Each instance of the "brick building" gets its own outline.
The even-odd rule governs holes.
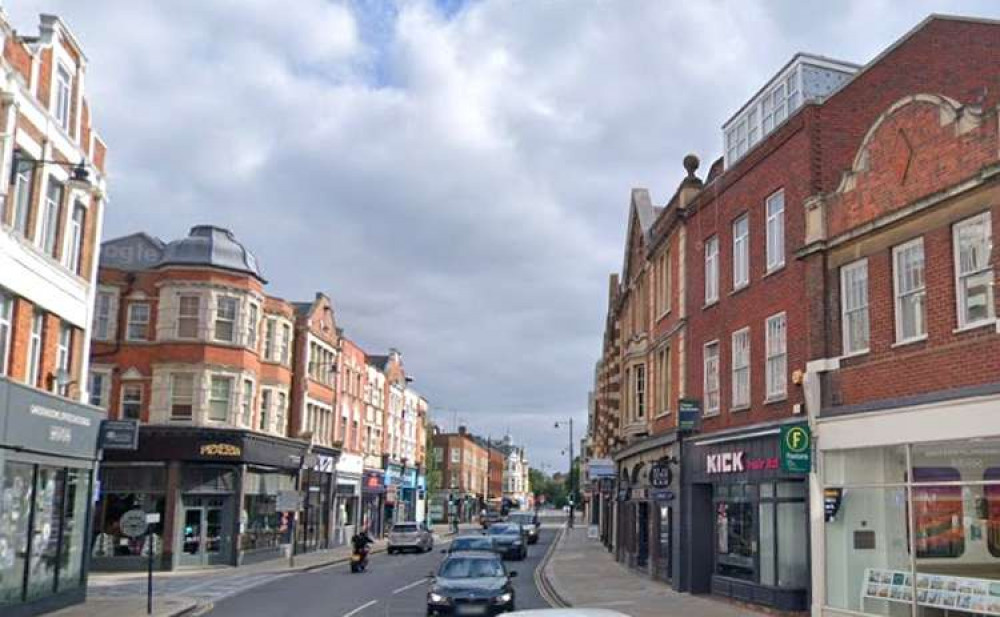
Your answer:
[[[477,516],[485,501],[488,484],[489,451],[481,441],[467,431],[467,427],[461,426],[456,433],[437,433],[432,436],[433,453],[441,473],[442,483],[440,494],[434,497],[440,505],[445,520],[450,521],[454,517],[463,522],[472,522]]]
[[[3,84],[0,96],[0,120],[4,137],[0,151],[0,287],[0,433],[0,487],[6,496],[0,511],[0,611],[7,615],[29,615],[82,601],[86,584],[86,521],[90,515],[92,473],[95,466],[97,432],[103,413],[89,405],[87,351],[91,334],[91,300],[96,281],[98,246],[107,189],[105,173],[106,146],[92,125],[92,114],[85,88],[88,61],[79,42],[61,18],[41,15],[38,31],[27,36],[16,31],[0,9]],[[62,530],[58,543],[48,530]],[[27,529],[28,521],[34,521],[35,531]]]

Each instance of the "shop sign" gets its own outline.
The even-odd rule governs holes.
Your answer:
[[[355,495],[356,491],[356,484],[342,484],[338,483],[335,491],[337,495],[345,495],[350,496]]]
[[[710,474],[733,473],[740,473],[745,471],[745,452],[741,451],[730,452],[711,454],[706,455],[706,471]]]
[[[386,467],[384,475],[384,482],[386,486],[397,486],[402,484],[402,471],[401,466],[389,463]]]
[[[16,383],[0,379],[0,444],[52,454],[74,456],[91,459],[95,458],[99,438],[100,422],[105,416],[104,412]]]
[[[382,474],[380,472],[372,471],[365,471],[363,479],[362,489],[365,492],[381,493],[385,491],[383,484]]]
[[[824,510],[826,522],[834,521],[841,506],[843,492],[841,488],[826,488],[824,491]]]
[[[409,489],[416,488],[417,480],[417,470],[414,468],[407,468],[403,470],[402,481],[402,487]]]
[[[106,450],[136,450],[138,447],[138,442],[139,426],[137,420],[108,420],[106,419],[101,421],[100,428],[99,447]]]
[[[701,417],[701,401],[697,399],[680,399],[678,406],[679,412],[678,425],[678,429],[683,432],[692,432],[697,430],[699,421]]]
[[[334,457],[323,455],[316,455],[316,460],[313,466],[313,470],[322,473],[334,473],[336,466],[336,462]]]
[[[649,484],[654,488],[662,489],[670,487],[672,483],[673,474],[668,461],[663,460],[655,463],[651,466],[649,473]]]
[[[807,474],[811,472],[811,435],[807,425],[781,426],[780,443],[780,450],[781,470],[787,473],[798,473]]]
[[[675,498],[675,494],[672,490],[666,489],[651,489],[649,492],[650,499],[657,501],[671,501]]]
[[[141,536],[146,532],[147,526],[146,513],[140,509],[134,509],[126,512],[120,517],[120,526],[122,533],[132,538],[136,538]]]
[[[199,449],[199,455],[209,457],[231,457],[238,458],[242,456],[242,448],[237,445],[226,443],[212,443],[210,444],[202,444]]]

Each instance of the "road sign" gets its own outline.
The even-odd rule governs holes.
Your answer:
[[[811,472],[811,435],[807,425],[781,426],[780,442],[780,448],[781,470],[787,473],[802,473],[807,474]]]
[[[132,538],[136,538],[142,536],[147,530],[146,513],[140,509],[134,509],[126,512],[121,516],[120,523],[121,532]]]
[[[295,512],[301,509],[301,501],[300,492],[293,490],[282,490],[278,492],[276,503],[276,510],[279,512]]]
[[[136,450],[138,446],[138,438],[139,428],[138,421],[134,420],[101,420],[99,441],[100,447],[106,450]]]

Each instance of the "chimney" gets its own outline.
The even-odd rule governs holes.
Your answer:
[[[467,434],[467,427],[463,425],[458,427],[458,434],[463,436]]]

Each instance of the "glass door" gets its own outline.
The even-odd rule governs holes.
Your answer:
[[[184,507],[179,566],[204,566],[228,562],[227,554],[226,527],[227,519],[225,515],[224,500],[218,499],[207,499],[203,500],[192,500]]]
[[[203,565],[204,541],[204,509],[200,507],[185,507],[184,512],[182,534],[182,550],[180,554],[180,564],[192,566]]]

